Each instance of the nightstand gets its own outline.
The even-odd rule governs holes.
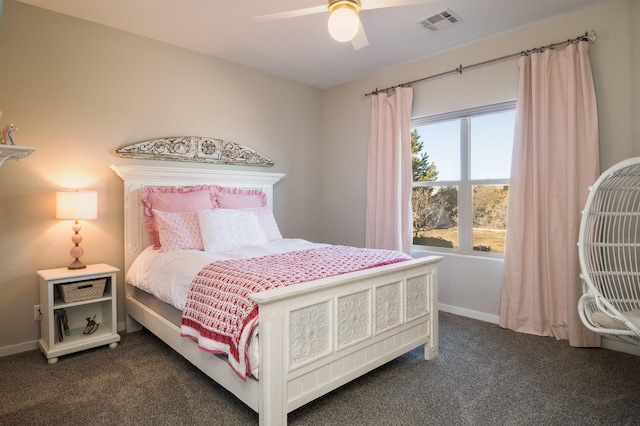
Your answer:
[[[73,270],[62,268],[36,271],[39,277],[40,300],[42,316],[41,321],[41,338],[38,344],[50,364],[57,364],[59,356],[107,344],[114,349],[120,340],[117,330],[116,272],[120,270],[107,264],[94,264],[83,269]]]

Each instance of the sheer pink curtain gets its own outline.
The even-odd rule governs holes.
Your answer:
[[[584,328],[577,314],[577,303],[582,290],[577,249],[580,215],[588,194],[588,188],[599,176],[598,123],[595,93],[588,54],[588,42],[569,45],[564,51],[549,50],[520,58],[520,75],[517,106],[516,134],[513,157],[508,211],[504,282],[501,308],[500,325],[517,331],[569,340],[571,346],[599,346],[599,337]]]
[[[412,244],[411,227],[411,189],[412,185],[410,127],[411,109],[413,94],[412,88],[397,88],[391,97],[385,93],[372,96],[372,118],[369,143],[367,181],[366,230],[366,246],[372,248],[391,249],[410,253]]]

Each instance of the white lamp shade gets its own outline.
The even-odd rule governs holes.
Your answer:
[[[84,220],[97,218],[97,191],[83,190],[65,190],[56,192],[56,219],[69,219],[73,220],[82,219]]]
[[[346,42],[352,40],[356,35],[359,29],[360,24],[358,15],[352,7],[348,6],[344,6],[340,7],[337,7],[330,15],[328,22],[328,29],[331,36],[336,40],[340,42]]]

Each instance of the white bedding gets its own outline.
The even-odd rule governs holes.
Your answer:
[[[326,244],[314,243],[301,239],[283,239],[256,246],[247,247],[234,251],[210,253],[205,251],[191,250],[181,250],[162,253],[151,246],[147,247],[135,260],[127,272],[126,277],[126,282],[152,294],[159,299],[182,311],[185,305],[189,288],[194,278],[202,268],[212,262],[223,260],[258,257],[275,254],[314,248],[326,247]],[[252,374],[255,378],[259,378],[257,326],[253,331],[247,351]]]
[[[126,275],[126,282],[150,293],[161,300],[172,305],[179,310],[184,310],[188,290],[191,283],[199,271],[208,264],[215,261],[245,258],[250,258],[327,246],[326,244],[313,243],[302,239],[283,239],[256,246],[247,247],[234,251],[210,253],[205,251],[191,250],[182,250],[163,253],[148,246],[135,260]]]

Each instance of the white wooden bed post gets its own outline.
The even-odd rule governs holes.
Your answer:
[[[428,361],[436,358],[438,354],[439,336],[439,310],[437,309],[438,305],[438,269],[434,267],[432,274],[430,275],[429,296],[431,306],[430,315],[430,328],[429,333],[431,337],[428,342],[424,346],[424,359]]]
[[[277,312],[273,305],[265,305],[260,307],[259,336],[270,336],[270,339],[261,339],[260,344],[261,358],[260,372],[269,371],[274,374],[263,374],[259,382],[260,389],[259,410],[259,422],[260,426],[274,425],[287,425],[286,401],[284,359],[283,347],[285,329],[284,324],[284,312]]]

